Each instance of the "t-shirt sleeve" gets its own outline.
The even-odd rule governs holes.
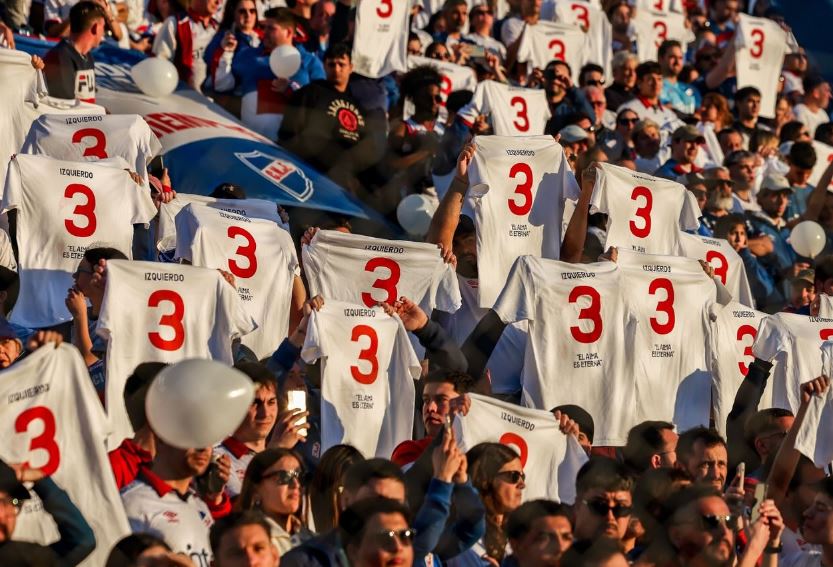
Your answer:
[[[152,49],[153,54],[159,57],[170,60],[174,57],[177,45],[176,38],[176,30],[177,22],[175,16],[169,16],[163,23],[161,28],[155,37]]]
[[[235,339],[250,333],[255,330],[258,326],[252,317],[247,312],[235,288],[230,285],[219,273],[217,273],[218,283],[218,306],[225,312],[231,339]]]
[[[517,321],[534,319],[535,304],[534,300],[536,295],[532,276],[525,256],[520,256],[514,263],[508,277],[505,285],[494,305],[493,309],[504,323],[509,324]]]
[[[756,338],[752,346],[752,350],[755,357],[770,362],[781,352],[787,349],[787,340],[781,328],[773,318],[766,318],[761,323],[758,330]]]
[[[437,291],[436,308],[447,313],[454,313],[462,306],[462,299],[459,287],[459,282],[457,278],[455,270],[451,264],[443,263],[441,268],[439,285]]]
[[[22,201],[22,195],[21,176],[19,168],[19,162],[15,159],[10,160],[7,172],[2,200],[0,200],[0,212],[5,213],[13,209],[18,209]]]
[[[529,26],[524,26],[521,30],[521,38],[517,53],[517,61],[521,63],[527,62],[533,59],[533,50],[534,50],[532,33],[529,32]],[[506,26],[511,23],[510,19],[504,26],[503,34],[505,34]],[[507,45],[511,45],[511,43],[507,43]],[[514,37],[512,41],[516,40]]]
[[[301,357],[306,363],[311,364],[323,357],[326,356],[322,342],[322,338],[320,326],[321,322],[321,316],[319,311],[311,311],[304,343],[301,352]]]
[[[193,264],[193,250],[195,238],[196,224],[194,217],[183,209],[174,219],[174,223],[176,227],[176,239],[175,258],[185,260]]]
[[[699,220],[701,216],[701,212],[695,196],[691,191],[685,190],[684,193],[684,199],[679,221],[680,223],[680,227],[684,230],[696,230],[699,226]]]
[[[598,168],[596,174],[596,179],[590,202],[590,214],[601,213],[607,213],[609,212],[606,205],[605,195],[607,180],[607,174],[603,168]]]
[[[479,83],[475,90],[471,101],[458,111],[458,116],[466,123],[470,125],[474,123],[478,116],[478,115],[487,113],[485,95],[484,93],[485,87],[484,83]]]
[[[560,169],[562,179],[561,180],[563,191],[562,200],[567,199],[577,201],[580,196],[580,187],[573,172],[570,167],[565,153],[562,150]]]

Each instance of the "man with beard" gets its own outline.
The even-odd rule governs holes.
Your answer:
[[[583,542],[590,542],[603,538],[621,541],[627,530],[632,510],[632,496],[633,480],[624,465],[605,457],[592,457],[579,471],[576,480],[576,496],[574,508],[575,519],[574,536],[577,546]]]

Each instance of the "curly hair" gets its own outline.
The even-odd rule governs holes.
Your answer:
[[[433,86],[442,87],[442,77],[435,67],[427,65],[422,65],[414,68],[403,75],[400,81],[400,91],[402,96],[406,98],[414,98],[420,90],[429,86]]]

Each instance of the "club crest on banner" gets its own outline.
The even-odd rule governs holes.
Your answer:
[[[258,150],[248,152],[235,152],[235,156],[248,167],[303,203],[312,196],[314,189],[312,180],[299,168],[288,161],[273,157]]]

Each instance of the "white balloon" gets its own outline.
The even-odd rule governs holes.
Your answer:
[[[824,249],[826,242],[826,236],[822,227],[817,223],[813,221],[803,221],[795,226],[792,230],[789,238],[789,242],[798,255],[808,258],[814,258]]]
[[[297,48],[291,45],[283,45],[274,49],[271,53],[269,59],[269,64],[272,71],[276,77],[287,79],[292,76],[300,69],[301,63],[301,55]]]
[[[135,83],[144,94],[154,97],[159,97],[168,95],[174,92],[177,86],[179,79],[176,67],[169,61],[165,59],[157,57],[149,57],[134,65],[131,70],[131,75]]]
[[[438,207],[438,200],[428,195],[422,194],[412,194],[404,198],[397,206],[397,218],[401,226],[410,234],[416,236],[424,236],[428,231],[433,216]]]
[[[162,370],[149,387],[146,399],[146,414],[152,430],[164,441],[172,446],[184,449],[210,447],[223,440],[235,430],[243,420],[254,397],[254,386],[248,376],[235,369],[215,361],[200,359],[188,359],[170,366]]]

